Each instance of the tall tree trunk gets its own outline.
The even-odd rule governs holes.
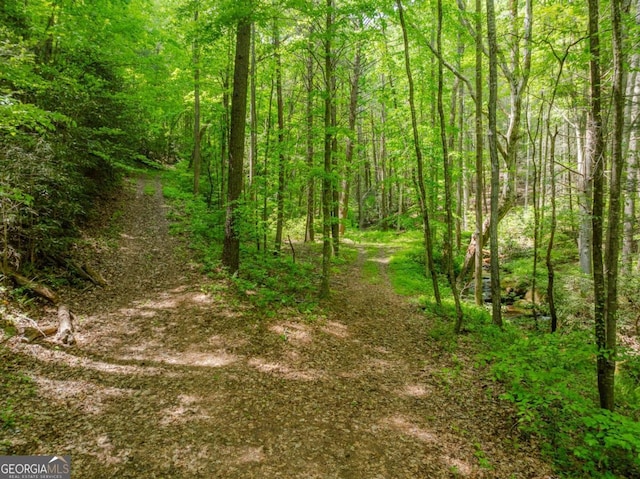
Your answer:
[[[193,69],[194,81],[194,132],[193,130],[194,143],[192,159],[193,169],[193,194],[198,196],[200,187],[201,159],[200,108],[200,49],[196,31],[196,37],[193,43]],[[197,30],[198,18],[199,13],[197,7],[194,13],[194,23]]]
[[[362,154],[363,160],[364,158],[365,168],[358,166],[357,185],[358,209],[358,225],[359,229],[364,229],[364,214],[363,210],[364,204],[363,179],[363,176],[365,176],[364,190],[367,191],[366,178],[366,169],[365,171],[365,175],[363,175],[363,169],[365,169],[368,162],[366,151],[359,150]],[[358,129],[358,144],[364,144],[362,126],[360,122],[357,127]]]
[[[325,76],[324,127],[324,172],[322,180],[323,239],[322,272],[320,291],[320,297],[328,297],[330,290],[330,264],[332,255],[331,232],[332,217],[331,212],[331,199],[332,149],[333,137],[332,120],[333,98],[333,59],[332,55],[333,19],[333,0],[326,0],[326,17],[324,47]]]
[[[458,128],[457,149],[457,167],[459,178],[456,189],[456,217],[455,224],[456,228],[455,235],[456,253],[460,252],[462,248],[462,231],[467,229],[467,205],[465,199],[466,187],[468,184],[467,177],[468,175],[464,152],[464,138],[466,132],[464,128],[464,117],[465,113],[464,104],[464,84],[459,83],[459,109],[458,122],[453,126]]]
[[[463,316],[458,289],[456,283],[453,264],[454,245],[453,228],[454,219],[453,216],[453,191],[451,175],[451,160],[449,157],[449,149],[446,131],[446,123],[443,104],[443,93],[444,83],[443,79],[442,42],[442,0],[438,0],[437,5],[437,35],[436,42],[438,54],[438,78],[437,107],[440,126],[440,132],[443,155],[444,174],[445,182],[445,205],[447,224],[446,232],[445,253],[447,269],[447,274],[454,299],[456,312],[455,332],[460,333],[462,328]]]
[[[618,280],[620,241],[619,241],[621,218],[622,171],[624,167],[623,154],[624,113],[625,101],[624,74],[624,54],[622,28],[622,0],[612,0],[611,4],[613,60],[613,109],[611,174],[609,192],[609,206],[607,222],[607,247],[605,251],[604,265],[606,277],[605,330],[606,338],[604,356],[604,391],[600,392],[601,406],[612,411],[615,407],[614,394],[615,369],[617,341],[618,291]]]
[[[613,394],[608,377],[609,365],[607,349],[606,312],[606,294],[603,255],[604,176],[604,144],[602,128],[601,99],[600,51],[599,34],[599,9],[598,0],[589,0],[589,36],[590,64],[590,103],[587,134],[587,160],[593,167],[592,241],[592,255],[594,291],[594,310],[595,336],[597,348],[597,368],[598,386],[601,408],[613,409]]]
[[[249,63],[250,55],[251,23],[250,19],[244,16],[239,19],[237,30],[232,103],[231,108],[231,127],[229,153],[229,176],[225,230],[222,258],[222,263],[231,274],[238,271],[240,262],[239,215],[239,207],[238,202],[242,192],[245,134]]]
[[[547,247],[546,258],[547,276],[548,280],[547,287],[547,298],[551,320],[551,332],[556,332],[558,324],[557,313],[555,303],[555,285],[554,287],[555,275],[552,254],[557,226],[557,214],[556,201],[557,195],[555,163],[556,140],[558,135],[558,129],[556,125],[555,133],[551,134],[550,125],[551,115],[557,93],[559,83],[562,76],[565,62],[569,54],[569,50],[574,44],[567,46],[561,58],[555,55],[559,62],[559,66],[547,111],[547,120],[546,137],[550,141],[549,164],[551,195],[551,216],[549,241]],[[570,211],[572,210],[570,198]]]
[[[340,237],[339,228],[339,203],[340,205],[339,179],[331,177],[331,217],[332,215],[331,229],[333,253],[336,257],[339,256]],[[331,160],[332,164],[332,172],[338,172],[338,142],[336,130],[337,124],[337,108],[335,100],[337,93],[337,81],[335,72],[332,72],[331,94],[334,99],[331,106],[331,127],[334,132],[332,136],[331,148],[332,152]],[[332,71],[335,71],[335,60],[332,56]]]
[[[308,173],[307,186],[307,212],[305,232],[305,242],[315,242],[314,222],[315,202],[315,188],[314,161],[314,116],[313,112],[314,86],[314,67],[313,44],[309,40],[306,75],[306,91],[307,95],[306,102],[306,161]],[[313,33],[313,29],[309,32],[310,38]]]
[[[274,50],[276,71],[275,71],[278,132],[278,185],[277,192],[276,233],[274,247],[277,254],[281,251],[284,216],[285,165],[284,148],[284,109],[282,79],[282,72],[279,31],[275,20],[274,22]]]
[[[517,196],[516,185],[516,175],[519,141],[521,137],[521,123],[522,103],[530,75],[532,44],[533,18],[532,0],[526,0],[522,36],[518,30],[520,21],[517,17],[517,2],[512,0],[510,4],[512,8],[512,37],[516,39],[511,46],[511,65],[508,65],[498,50],[497,39],[495,44],[496,54],[501,60],[499,65],[508,82],[510,95],[510,109],[508,126],[505,136],[505,146],[500,148],[500,152],[506,164],[506,180],[503,185],[505,190],[498,207],[497,221],[501,220],[516,203]],[[458,277],[458,283],[463,284],[471,270],[471,265],[474,264],[477,249],[475,238],[472,236],[464,262]],[[484,221],[482,237],[485,244],[489,238],[492,220],[490,215],[489,221]],[[498,147],[498,141],[496,137],[496,147]]]
[[[275,83],[272,77],[271,79],[266,124],[266,138],[264,151],[263,168],[263,192],[262,215],[262,230],[263,238],[262,240],[264,253],[266,254],[268,241],[268,227],[267,229],[269,213],[268,207],[269,187],[269,169],[270,143],[272,124],[272,112]]]
[[[578,203],[580,224],[578,234],[578,250],[580,267],[582,272],[589,275],[593,274],[592,262],[593,260],[593,222],[591,217],[593,206],[593,187],[592,158],[588,151],[589,145],[584,146],[584,119],[580,118],[576,127],[576,143],[578,170],[579,174],[578,183]]]
[[[351,173],[351,167],[353,159],[354,145],[357,144],[357,137],[356,126],[358,102],[360,77],[361,73],[361,44],[357,44],[353,69],[353,75],[351,79],[348,127],[350,132],[346,139],[345,162],[345,172],[342,180],[339,217],[340,222],[339,225],[340,234],[344,235],[349,205],[349,196]]]
[[[220,208],[223,208],[228,191],[227,182],[225,179],[227,175],[225,170],[228,170],[228,154],[230,131],[230,97],[229,93],[230,87],[229,81],[230,73],[230,61],[222,76],[222,85],[223,91],[222,95],[223,113],[221,133],[220,170],[220,185],[219,202]]]
[[[409,45],[402,4],[401,0],[396,0],[397,4],[400,22],[403,35],[405,64],[409,88],[409,101],[411,116],[414,146],[416,155],[417,167],[417,178],[419,193],[419,199],[422,216],[425,247],[426,265],[431,278],[435,301],[439,305],[441,305],[441,300],[436,269],[435,268],[433,257],[433,251],[429,212],[424,180],[424,173],[423,160],[418,129],[417,118],[414,95],[414,87],[410,64]]]
[[[385,102],[384,101],[380,103],[381,109],[381,122],[380,145],[377,164],[376,165],[376,177],[381,188],[380,211],[380,218],[383,230],[387,229],[386,219],[388,215],[387,186],[386,164],[387,154],[387,139],[386,135],[387,127],[387,111]],[[385,78],[383,74],[383,88],[384,86]]]
[[[49,64],[55,60],[54,37],[54,28],[56,25],[56,17],[62,13],[56,11],[60,11],[62,2],[52,2],[52,10],[47,22],[47,25],[45,29],[46,36],[42,45],[39,59],[42,64]]]
[[[491,163],[491,187],[490,220],[491,287],[492,307],[492,316],[494,324],[502,327],[500,278],[499,263],[498,235],[499,205],[500,171],[497,143],[497,44],[494,0],[487,0],[487,27],[489,51],[489,90],[488,113],[488,138]]]
[[[541,100],[534,133],[531,132],[531,128],[528,121],[527,126],[533,171],[533,175],[531,188],[532,192],[532,200],[534,215],[533,262],[531,283],[532,313],[537,326],[537,307],[536,302],[537,280],[537,273],[541,232],[541,213],[542,203],[540,199],[541,181],[543,166],[542,167],[543,157],[542,147],[538,148],[536,144],[542,121],[542,113],[544,105],[544,96]],[[539,156],[539,166],[535,156]]]
[[[555,156],[556,140],[558,133],[557,126],[554,133],[550,139],[550,157],[549,166],[550,170],[551,202],[551,213],[550,234],[546,254],[546,262],[548,282],[547,285],[547,299],[549,306],[549,310],[551,318],[551,332],[556,332],[558,319],[555,304],[554,284],[555,274],[552,259],[552,253],[557,225],[556,202],[556,184],[555,161]]]
[[[376,131],[374,114],[373,109],[370,114],[371,134],[371,161],[365,160],[365,181],[367,194],[372,191],[375,191],[375,198],[377,202],[377,192],[379,188],[378,167],[378,139],[376,133]],[[379,218],[378,204],[376,201],[375,208],[375,212]],[[382,129],[384,129],[384,123],[383,121],[384,115],[381,118]],[[369,218],[372,216],[368,214],[367,217]]]
[[[475,88],[476,92],[475,103],[475,187],[476,191],[475,206],[475,276],[475,305],[483,305],[484,301],[483,294],[483,250],[484,246],[483,223],[484,172],[483,161],[484,146],[483,115],[482,107],[483,95],[483,88],[482,49],[483,45],[482,32],[482,0],[476,0],[475,10],[476,18],[475,26],[476,30],[475,75]]]
[[[257,93],[256,82],[257,66],[255,42],[256,33],[255,29],[255,25],[252,25],[251,50],[250,83],[250,138],[249,161],[249,178],[248,176],[250,195],[251,207],[254,217],[255,236],[257,249],[259,251],[261,247],[259,228],[257,194],[257,188],[255,184],[255,177],[257,173],[258,157],[258,126],[257,103]]]
[[[630,62],[630,69],[631,73],[628,80],[627,96],[628,100],[627,113],[625,117],[629,119],[628,128],[628,146],[627,153],[628,163],[626,175],[623,238],[622,263],[625,273],[630,274],[633,268],[633,259],[637,251],[637,242],[634,237],[637,230],[636,207],[638,192],[639,159],[640,136],[639,132],[640,126],[639,120],[640,116],[640,76],[638,72],[640,65],[640,53],[633,53]],[[640,11],[636,15],[636,26],[640,21]],[[640,2],[637,2],[638,9],[640,9]]]

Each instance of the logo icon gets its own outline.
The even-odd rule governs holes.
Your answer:
[[[70,479],[71,475],[71,460],[70,456],[0,456],[0,479]]]

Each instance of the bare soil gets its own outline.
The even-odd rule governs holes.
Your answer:
[[[516,435],[511,408],[497,398],[498,392],[474,365],[471,339],[462,337],[453,353],[429,335],[429,317],[391,290],[387,275],[388,250],[358,247],[358,259],[336,276],[331,300],[324,305],[327,314],[312,321],[288,309],[269,319],[231,291],[227,282],[203,277],[180,239],[170,235],[159,180],[143,178],[130,183],[110,224],[92,240],[93,262],[109,283],[108,287],[64,294],[78,318],[77,345],[66,349],[45,342],[11,344],[19,366],[34,379],[37,395],[21,404],[21,411],[31,417],[28,427],[10,436],[12,454],[71,454],[74,478],[342,478],[346,479],[457,478],[552,478],[551,468],[540,457],[537,445]],[[379,273],[372,279],[370,263],[365,276],[363,267],[368,262],[376,262]]]

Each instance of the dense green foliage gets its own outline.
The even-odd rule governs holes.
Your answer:
[[[531,333],[525,336],[518,329],[508,332],[483,334],[489,352],[480,356],[491,366],[491,375],[507,388],[502,398],[512,402],[516,407],[519,430],[525,434],[534,434],[543,439],[543,448],[554,460],[562,470],[571,471],[572,477],[579,471],[590,477],[634,477],[640,474],[640,424],[638,418],[608,411],[598,408],[593,386],[593,374],[595,358],[595,347],[588,331],[581,331],[554,335]],[[633,375],[622,372],[619,399],[620,411],[639,408],[637,394],[640,384]]]
[[[67,250],[79,224],[86,220],[97,200],[106,195],[117,182],[124,167],[136,161],[146,161],[145,153],[144,106],[131,92],[134,78],[128,65],[138,62],[143,48],[141,19],[124,4],[105,2],[61,4],[39,1],[28,3],[9,1],[0,6],[0,56],[3,66],[0,72],[0,212],[4,229],[0,246],[4,261],[16,267],[29,263],[40,262],[48,255],[58,255]]]

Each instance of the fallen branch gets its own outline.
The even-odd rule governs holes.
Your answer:
[[[73,260],[66,260],[65,263],[66,267],[72,270],[80,277],[94,284],[97,284],[91,276],[85,270],[82,265]]]
[[[288,242],[290,246],[292,253],[292,258],[294,265],[296,262],[296,254],[289,234],[288,236]]]
[[[10,331],[7,339],[15,336],[20,336],[29,342],[50,336],[56,333],[58,328],[54,326],[40,327],[36,321],[22,314],[13,312],[5,314],[4,319],[0,320],[0,325],[3,329],[10,328],[14,330],[13,335]]]
[[[38,339],[42,339],[53,335],[57,333],[58,328],[55,326],[50,326],[41,328],[37,326],[35,327],[25,327],[24,329],[23,336],[27,341],[31,342]]]
[[[19,333],[23,335],[27,340],[31,341],[43,337],[47,337],[56,332],[55,341],[68,345],[75,344],[73,320],[75,317],[69,310],[68,306],[59,303],[59,298],[57,294],[49,288],[33,281],[8,268],[0,270],[4,275],[10,277],[20,286],[27,288],[58,306],[57,317],[58,315],[58,327],[54,329],[52,328],[40,328],[37,323],[29,318],[18,318],[28,322],[29,326],[19,328]]]
[[[78,276],[94,284],[95,285],[104,287],[108,285],[107,281],[102,276],[102,275],[87,263],[82,264],[72,259],[68,259],[57,255],[55,256],[50,256],[51,259],[61,266],[73,271]]]

